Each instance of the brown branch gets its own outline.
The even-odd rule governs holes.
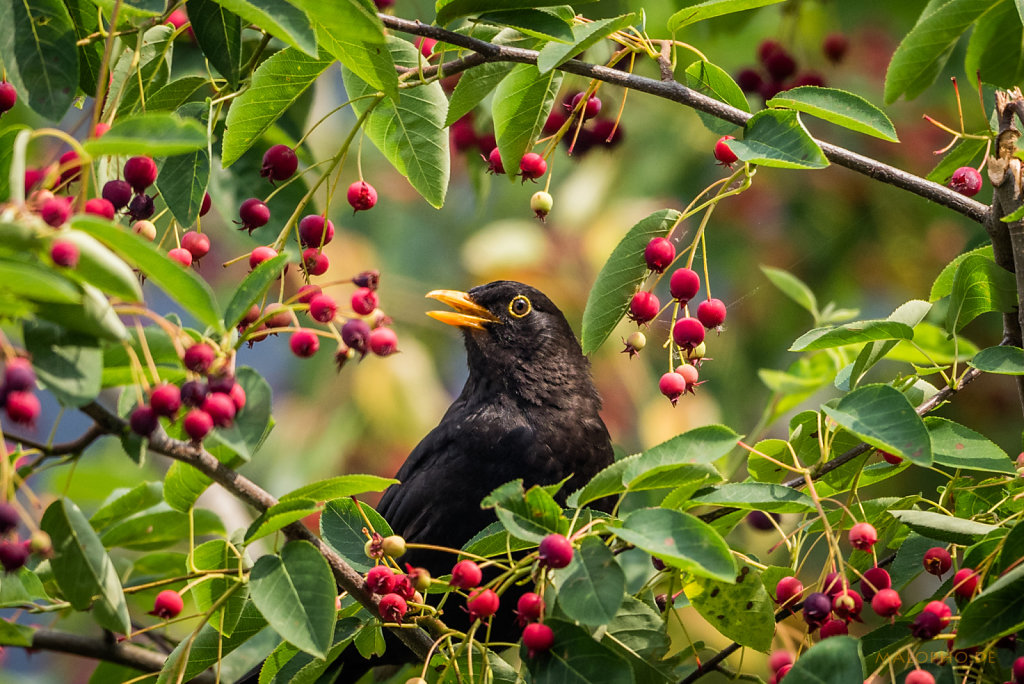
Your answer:
[[[107,432],[94,422],[81,436],[73,440],[59,444],[49,445],[21,436],[6,434],[7,438],[12,442],[40,451],[41,455],[30,464],[22,467],[29,469],[36,467],[39,463],[48,458],[72,454],[80,454],[93,442]]]

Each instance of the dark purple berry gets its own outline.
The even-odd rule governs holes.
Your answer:
[[[131,200],[132,196],[132,190],[131,186],[127,181],[116,179],[111,180],[104,184],[102,191],[101,196],[112,204],[116,210],[120,210],[127,206]]]
[[[7,573],[15,572],[26,564],[29,554],[29,550],[25,543],[17,541],[7,541],[0,543],[0,562]]]
[[[834,33],[829,35],[824,39],[822,47],[824,54],[829,61],[836,64],[841,62],[847,51],[849,46],[848,39],[842,34]]]
[[[140,436],[148,436],[158,427],[158,417],[154,410],[149,406],[144,405],[134,409],[129,418],[129,424],[133,432]]]
[[[829,618],[832,608],[832,602],[825,593],[816,592],[809,595],[804,602],[803,611],[803,616],[805,621],[811,629],[815,629],[825,622]]]
[[[3,384],[8,391],[26,391],[34,388],[36,377],[30,361],[21,357],[16,357],[9,360],[4,371],[4,380]]]
[[[763,79],[761,75],[756,69],[750,68],[745,68],[736,74],[735,80],[743,92],[748,93],[757,93],[762,85]]]
[[[364,321],[360,319],[350,319],[341,327],[341,334],[344,344],[364,357],[369,350],[369,339],[371,331],[368,324]]]
[[[193,408],[200,407],[207,396],[209,392],[207,384],[201,381],[191,380],[183,384],[180,391],[180,399],[182,404]]]
[[[143,193],[134,196],[128,205],[127,212],[133,221],[147,220],[153,216],[155,210],[153,198]]]
[[[940,616],[930,611],[925,610],[917,615],[910,627],[912,633],[914,637],[924,640],[932,639],[942,631],[943,627]]]
[[[205,374],[209,369],[216,357],[216,352],[212,347],[204,343],[199,343],[191,346],[185,351],[183,359],[184,366],[189,370],[196,372],[200,374]]]
[[[0,503],[0,535],[5,535],[16,529],[20,519],[17,509],[9,503]]]

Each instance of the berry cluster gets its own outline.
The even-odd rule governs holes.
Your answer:
[[[38,529],[27,538],[21,539],[18,534],[18,526],[21,518],[17,509],[14,505],[6,502],[0,502],[0,563],[6,573],[16,572],[25,565],[31,555],[35,554],[42,558],[49,558],[52,554],[52,544],[48,534]]]
[[[759,46],[757,51],[758,65],[741,69],[734,78],[744,92],[758,94],[766,101],[781,92],[799,86],[825,86],[825,79],[819,72],[811,70],[800,71],[796,58],[780,43],[773,40],[765,40]],[[831,34],[824,39],[822,46],[822,51],[827,60],[833,64],[840,63],[848,50],[848,40],[842,34]]]
[[[0,384],[0,403],[4,408],[8,417],[13,423],[27,426],[33,429],[41,411],[41,404],[35,393],[35,383],[36,377],[30,361],[21,357],[15,357],[8,360],[4,369],[3,378]]]

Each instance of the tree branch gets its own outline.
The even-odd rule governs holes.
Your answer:
[[[22,467],[30,469],[36,467],[44,460],[52,457],[73,454],[81,454],[92,442],[107,433],[99,425],[94,423],[80,436],[74,440],[58,444],[48,445],[28,438],[15,435],[7,434],[8,439],[12,442],[40,451],[41,455],[30,464]]]

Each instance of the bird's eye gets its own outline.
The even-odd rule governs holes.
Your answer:
[[[509,311],[514,317],[521,318],[525,316],[531,312],[532,306],[528,298],[522,295],[518,295],[512,299],[509,305]]]

